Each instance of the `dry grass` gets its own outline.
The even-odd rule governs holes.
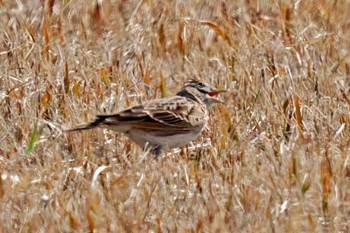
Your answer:
[[[96,1],[23,1],[1,0],[0,5],[1,28],[0,59],[0,201],[0,232],[273,232],[349,232],[350,193],[349,122],[350,6],[347,1],[240,1],[138,1],[106,0],[97,5]],[[101,129],[82,133],[67,134],[62,130],[92,119],[96,113],[111,113],[146,100],[171,95],[178,90],[184,80],[195,76],[229,91],[224,97],[227,104],[213,108],[209,127],[194,144],[199,146],[194,150],[190,147],[187,153],[172,152],[157,161],[145,156],[142,150],[120,134]]]

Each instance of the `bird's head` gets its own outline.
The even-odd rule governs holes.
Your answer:
[[[226,92],[226,90],[219,90],[215,88],[204,82],[199,81],[199,80],[192,79],[186,82],[185,82],[182,88],[177,94],[178,95],[186,97],[192,99],[196,101],[200,101],[205,104],[208,109],[214,103],[223,103],[219,99],[215,98],[217,95],[223,92]]]

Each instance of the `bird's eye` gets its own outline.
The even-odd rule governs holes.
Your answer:
[[[205,85],[203,84],[205,83],[199,82],[196,84],[200,87],[204,87]]]

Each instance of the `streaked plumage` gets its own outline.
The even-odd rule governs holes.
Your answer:
[[[212,104],[220,101],[213,97],[224,91],[215,89],[207,84],[196,80],[190,80],[184,84],[181,90],[173,97],[154,100],[130,108],[115,114],[109,115],[97,115],[97,119],[90,123],[74,128],[68,131],[75,131],[91,129],[100,126],[123,133],[131,139],[137,144],[144,148],[150,148],[154,154],[159,155],[165,147],[172,148],[182,146],[187,144],[198,136],[204,128],[209,118],[208,109]]]

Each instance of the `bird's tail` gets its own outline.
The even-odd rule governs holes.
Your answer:
[[[74,128],[67,130],[69,132],[79,131],[83,130],[87,130],[95,128],[103,124],[105,120],[108,116],[102,115],[97,115],[97,119],[94,119],[96,120],[87,124],[80,125]]]

